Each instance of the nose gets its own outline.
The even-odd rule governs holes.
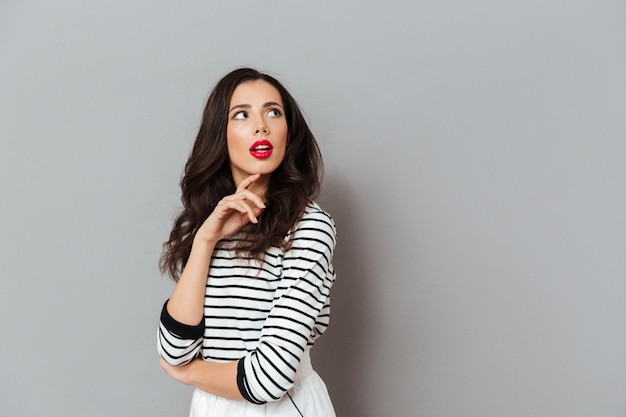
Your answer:
[[[267,126],[262,119],[261,119],[255,128],[254,133],[255,135],[260,133],[267,134],[269,133],[269,130]]]

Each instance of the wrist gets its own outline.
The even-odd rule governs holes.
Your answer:
[[[213,240],[204,238],[196,235],[193,240],[192,247],[192,251],[209,252],[211,254],[218,240]]]

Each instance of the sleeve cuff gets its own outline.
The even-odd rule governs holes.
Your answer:
[[[247,385],[245,374],[244,358],[241,358],[237,365],[237,385],[240,393],[245,400],[251,403],[256,404],[263,404],[263,402],[260,402],[253,399],[248,390]]]
[[[161,321],[164,326],[172,333],[181,338],[188,339],[197,339],[202,337],[204,332],[204,325],[203,320],[197,325],[188,325],[180,322],[174,319],[167,310],[168,299],[164,305],[161,314]]]

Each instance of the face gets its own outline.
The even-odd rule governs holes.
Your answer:
[[[284,158],[286,150],[288,129],[282,100],[279,91],[266,81],[258,80],[241,83],[236,87],[232,95],[229,108],[227,130],[227,146],[233,178],[236,185],[249,176],[255,174],[262,174],[262,178],[267,182],[272,172],[276,170]]]

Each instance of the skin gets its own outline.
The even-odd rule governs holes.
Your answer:
[[[223,238],[234,234],[244,225],[250,222],[258,224],[258,217],[265,207],[264,198],[271,174],[281,163],[285,155],[288,130],[280,93],[265,80],[241,83],[234,91],[230,101],[227,130],[227,143],[232,174],[237,188],[234,194],[224,197],[196,233],[189,258],[170,299],[167,306],[169,314],[179,322],[194,326],[203,321],[204,300],[210,259],[217,242]],[[191,385],[210,393],[233,400],[243,400],[236,383],[237,362],[217,363],[197,359],[184,366],[174,367],[161,360],[161,367],[174,379],[184,384]],[[270,158],[258,159],[251,156],[249,150],[253,143],[262,139],[268,139],[274,146]]]
[[[261,80],[242,83],[234,90],[229,108],[227,131],[227,144],[232,173],[235,184],[239,184],[247,177],[258,172],[262,176],[249,188],[258,195],[263,196],[272,172],[279,166],[283,159],[286,151],[288,128],[284,114],[284,110],[280,93],[270,83]],[[249,149],[256,142],[263,139],[269,140],[273,146],[273,151],[270,157],[265,159],[257,159],[250,155]]]

